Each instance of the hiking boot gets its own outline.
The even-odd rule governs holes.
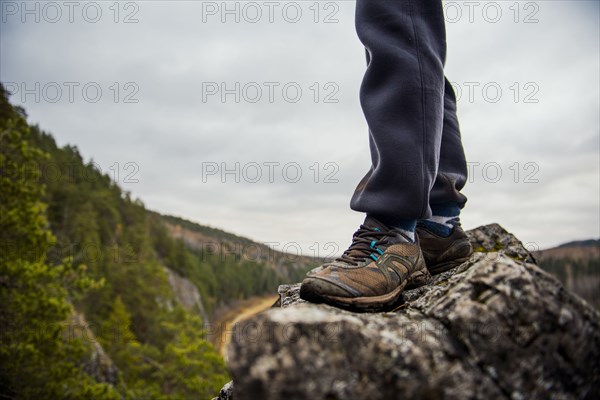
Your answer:
[[[453,268],[467,261],[473,252],[473,249],[468,237],[460,225],[455,225],[452,229],[451,233],[448,237],[441,236],[432,231],[421,224],[417,224],[416,233],[419,239],[421,249],[428,269],[431,274],[435,275]]]
[[[356,311],[384,311],[396,304],[404,288],[421,286],[426,283],[430,277],[418,243],[413,243],[400,231],[388,227],[371,217],[367,217],[364,222],[354,234],[352,243],[341,257],[311,271],[302,283],[300,290],[300,298],[315,303],[324,303]]]

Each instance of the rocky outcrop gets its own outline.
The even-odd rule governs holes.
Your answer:
[[[119,370],[98,342],[91,343],[92,349],[89,359],[84,362],[83,369],[84,371],[98,382],[103,383],[108,383],[114,386],[118,384],[118,380]]]
[[[169,268],[165,267],[164,269],[166,273],[169,284],[171,287],[176,300],[180,304],[187,310],[199,313],[203,320],[207,323],[210,321],[208,313],[207,313],[203,304],[202,299],[197,287],[190,281]]]
[[[96,381],[102,383],[108,383],[114,386],[118,384],[119,376],[119,370],[112,360],[106,353],[101,345],[96,338],[92,328],[94,325],[89,324],[82,313],[74,312],[70,317],[63,333],[63,340],[82,340],[88,347],[89,352],[82,361],[83,370]]]
[[[309,304],[298,298],[299,285],[280,286],[280,306],[258,315],[237,327],[229,348],[229,367],[235,383],[233,399],[463,399],[467,398],[486,399],[586,399],[599,398],[600,350],[600,314],[577,296],[565,290],[560,282],[537,267],[533,258],[517,239],[493,223],[469,232],[476,252],[467,263],[436,277],[426,286],[404,293],[404,303],[392,312],[369,314],[352,313],[324,305]],[[232,398],[231,386],[221,393],[221,398]]]

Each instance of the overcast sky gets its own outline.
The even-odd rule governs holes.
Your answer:
[[[357,97],[365,66],[364,51],[354,31],[354,1],[312,1],[238,2],[164,1],[124,2],[1,2],[0,79],[14,94],[10,100],[25,107],[31,122],[52,133],[60,145],[75,144],[86,160],[93,160],[150,209],[220,228],[293,252],[297,242],[306,254],[330,255],[332,249],[342,252],[364,216],[349,209],[351,193],[370,165],[367,128]],[[600,100],[599,5],[598,1],[469,1],[445,2],[448,37],[447,75],[459,94],[458,113],[471,174],[464,193],[470,198],[461,218],[466,229],[496,221],[518,236],[531,249],[544,248],[573,240],[599,237]]]

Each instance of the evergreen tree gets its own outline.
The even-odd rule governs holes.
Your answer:
[[[93,285],[93,281],[86,277],[84,264],[75,269],[69,261],[59,265],[48,265],[45,252],[56,242],[48,227],[43,200],[44,190],[38,181],[39,176],[35,168],[24,168],[36,164],[47,156],[29,142],[29,128],[26,123],[24,113],[13,109],[8,102],[4,88],[0,85],[0,325],[2,329],[0,352],[0,392],[7,398],[43,399],[48,398],[79,399],[84,398],[115,399],[119,397],[110,385],[97,383],[83,371],[82,366],[89,350],[83,342],[64,336],[64,324],[73,311],[69,298],[69,291],[76,291]]]

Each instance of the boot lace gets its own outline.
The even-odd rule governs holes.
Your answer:
[[[384,251],[377,246],[387,244],[387,239],[384,238],[390,235],[389,231],[378,228],[373,228],[362,225],[353,235],[352,245],[336,260],[338,261],[350,264],[355,265],[369,257],[376,261]]]

